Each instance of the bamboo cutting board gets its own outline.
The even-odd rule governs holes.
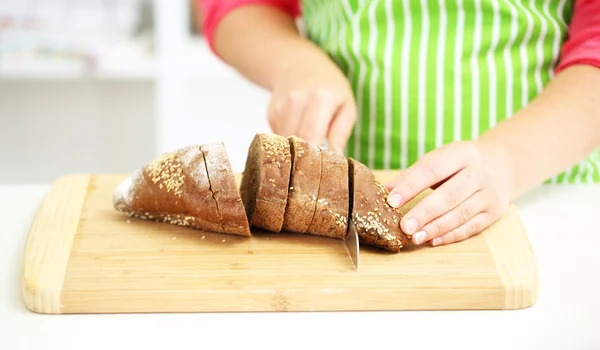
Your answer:
[[[126,175],[83,175],[67,176],[56,180],[40,207],[28,237],[23,266],[23,298],[29,309],[39,313],[217,312],[248,311],[434,310],[447,309],[513,309],[530,307],[537,300],[538,282],[536,262],[527,236],[513,207],[495,224],[479,235],[456,244],[438,247],[408,247],[400,253],[394,254],[362,246],[359,270],[356,272],[341,240],[299,234],[254,232],[252,238],[210,233],[172,225],[128,218],[112,208],[112,191]],[[375,172],[378,179],[387,180],[396,173],[390,172]],[[405,206],[405,211],[428,193],[424,194]]]

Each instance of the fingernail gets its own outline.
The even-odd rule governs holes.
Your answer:
[[[419,231],[413,235],[414,242],[418,245],[423,243],[426,239],[427,237],[426,232],[422,231]]]
[[[435,246],[442,244],[443,239],[441,237],[437,237],[432,240],[432,245]]]
[[[412,218],[408,219],[405,225],[405,230],[407,231],[406,233],[410,235],[414,234],[418,227],[418,223],[416,219]],[[425,233],[422,231],[418,233]]]
[[[389,205],[395,208],[399,207],[401,204],[402,200],[402,196],[398,193],[393,193],[388,197],[388,201]]]

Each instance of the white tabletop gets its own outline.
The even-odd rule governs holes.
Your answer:
[[[600,228],[600,186],[541,186],[517,202],[517,207],[534,248],[540,271],[540,293],[538,302],[531,308],[513,311],[450,311],[330,313],[160,314],[114,315],[41,315],[30,312],[21,300],[21,267],[25,241],[32,220],[48,186],[0,186],[0,220],[4,227],[0,232],[0,350],[38,349],[157,349],[206,349],[221,348],[244,349],[257,344],[261,349],[318,348],[337,348],[389,349],[390,344],[396,348],[413,349],[417,348],[506,349],[510,346],[519,349],[600,349]]]

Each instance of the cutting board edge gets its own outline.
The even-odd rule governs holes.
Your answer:
[[[84,202],[87,196],[92,174],[69,174],[56,179],[42,201],[37,211],[27,238],[22,266],[22,298],[29,310],[38,313],[61,313],[61,294],[74,239],[78,229]]]
[[[536,304],[539,296],[539,273],[534,251],[521,220],[516,209],[516,204],[512,203],[506,213],[502,216],[500,220],[506,220],[511,219],[518,224],[519,233],[511,232],[512,238],[511,242],[516,243],[518,239],[519,244],[504,245],[499,235],[485,235],[485,239],[495,262],[499,277],[504,287],[505,293],[505,309],[518,309],[530,307]]]

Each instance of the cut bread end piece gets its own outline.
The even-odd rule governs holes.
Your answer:
[[[216,201],[217,209],[220,215],[223,228],[226,233],[247,236],[251,236],[250,230],[244,207],[237,186],[235,179],[225,147],[223,143],[214,143],[200,146],[204,157],[206,169],[210,186]]]
[[[152,220],[180,226],[221,233],[224,231],[210,187],[202,153],[199,146],[191,146],[172,152],[164,153],[130,175],[119,184],[113,193],[113,206],[117,211],[122,212],[131,217],[147,220]]]
[[[313,235],[343,239],[345,238],[347,230],[349,210],[349,181],[348,162],[345,157],[330,150],[319,147],[321,154],[321,174],[320,185],[318,191],[318,198],[315,207],[315,211],[310,226],[306,232]]]
[[[321,178],[321,152],[319,148],[296,136],[290,136],[289,140],[292,158],[291,167],[291,175],[288,198],[284,216],[283,230],[291,232],[306,233],[308,230],[314,215],[318,196],[319,186]]]
[[[402,215],[399,210],[390,206],[387,202],[387,197],[389,192],[376,178],[372,172],[368,167],[356,160],[349,158],[348,160],[350,179],[350,184],[353,194],[353,198],[351,202],[352,219],[356,227],[360,242],[364,244],[381,248],[394,252],[398,252],[407,244],[409,240],[406,234],[400,229],[400,222]]]
[[[274,134],[258,133],[253,139],[250,146],[240,187],[240,191],[242,200],[250,226],[272,232],[280,232],[283,224],[288,195],[291,169],[291,157],[289,141],[284,137]]]

